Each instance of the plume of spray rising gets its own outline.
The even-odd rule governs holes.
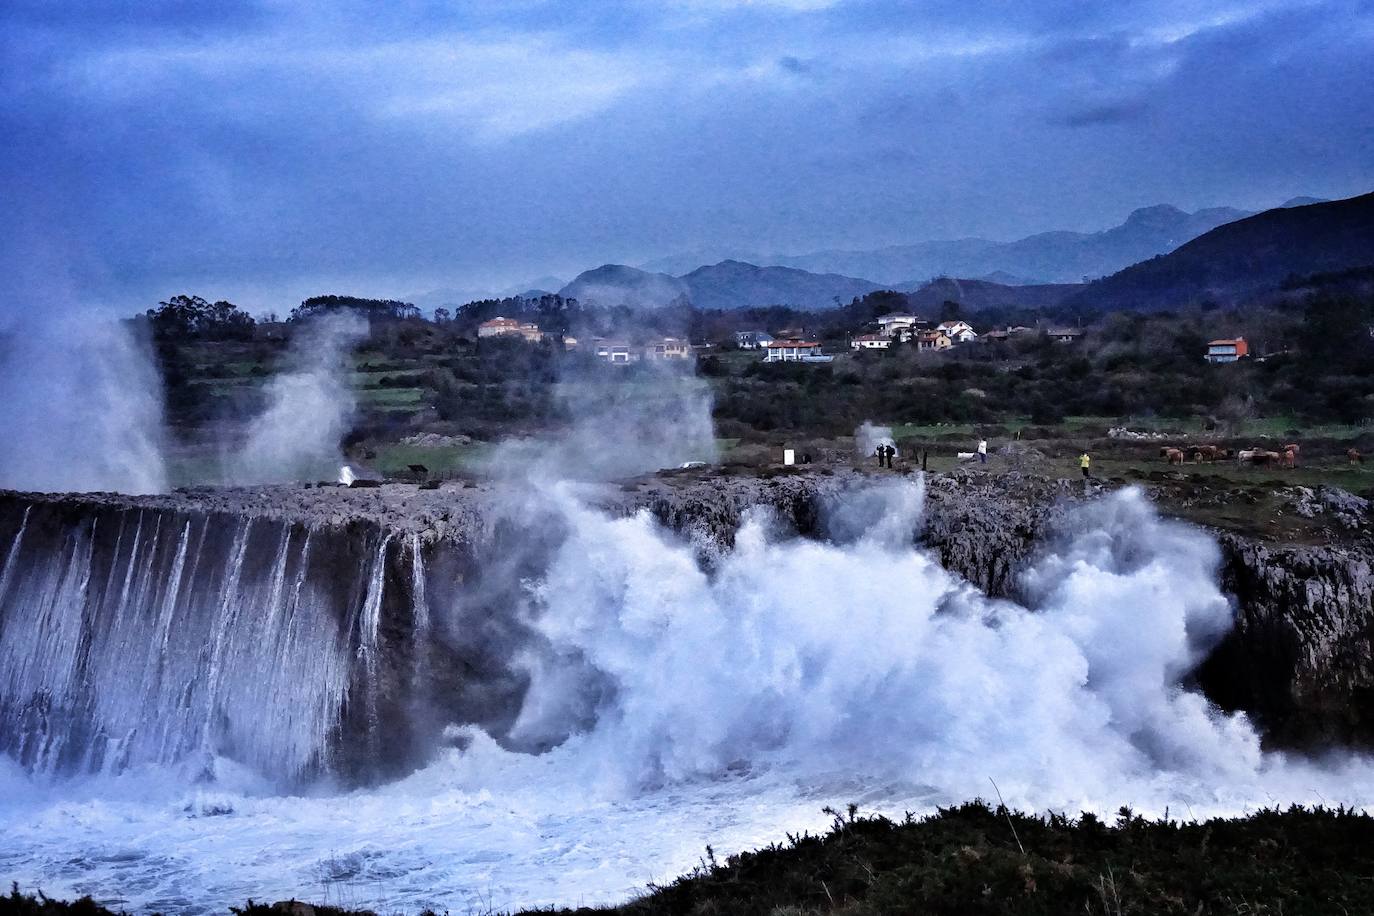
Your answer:
[[[6,432],[0,439],[0,487],[42,491],[114,491],[130,493],[155,493],[167,490],[162,387],[147,344],[128,323],[93,313],[68,313],[19,323],[0,338],[0,424]]]
[[[646,362],[627,368],[594,364],[565,371],[554,389],[557,410],[568,422],[558,433],[540,437],[505,441],[492,455],[490,468],[494,474],[549,482],[560,480],[611,480],[664,469],[677,468],[688,462],[714,463],[718,457],[711,412],[713,401],[709,385],[687,366]]]
[[[1124,798],[1154,811],[1185,798],[1199,805],[1242,805],[1275,793],[1301,800],[1342,781],[1261,749],[1258,734],[1243,714],[1225,714],[1183,685],[1187,675],[1231,624],[1232,608],[1217,584],[1219,550],[1203,532],[1159,518],[1140,491],[1127,490],[1075,511],[1064,532],[1026,573],[1024,603],[989,598],[912,546],[923,503],[918,483],[894,482],[855,496],[846,510],[872,516],[832,522],[828,542],[787,536],[763,513],[749,519],[716,570],[704,571],[689,546],[659,527],[648,513],[616,519],[584,506],[566,485],[549,490],[568,533],[532,594],[528,617],[539,638],[522,656],[531,684],[509,738],[513,745],[552,746],[568,771],[616,796],[743,772],[783,774],[816,787],[856,780],[861,789],[949,801],[986,794],[988,776],[995,776],[1011,802],[1035,809],[1112,806]],[[1369,791],[1368,778],[1346,790]]]
[[[895,446],[892,427],[874,425],[871,421],[866,420],[855,431],[854,437],[856,450],[859,458],[871,458],[875,453],[877,448],[881,445]]]
[[[337,312],[316,318],[294,332],[285,370],[273,377],[266,387],[266,404],[262,412],[250,421],[243,446],[225,462],[228,481],[238,484],[277,483],[308,479],[333,479],[338,473],[341,457],[340,444],[352,421],[356,405],[350,382],[350,353],[369,331],[367,319],[353,312]]]

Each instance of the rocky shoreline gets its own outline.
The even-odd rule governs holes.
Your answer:
[[[1222,586],[1235,597],[1235,628],[1196,672],[1197,683],[1222,709],[1247,711],[1261,724],[1272,746],[1312,749],[1332,745],[1374,748],[1374,524],[1367,502],[1348,493],[1298,493],[1291,510],[1308,524],[1302,542],[1281,542],[1268,535],[1214,531],[1222,552]],[[403,592],[410,573],[400,567],[407,551],[423,551],[431,570],[454,568],[489,553],[492,544],[518,536],[500,529],[514,497],[538,489],[532,484],[460,479],[433,490],[394,482],[375,487],[295,486],[183,490],[163,495],[0,493],[0,508],[13,520],[20,507],[42,506],[46,514],[73,521],[101,512],[150,511],[197,518],[257,519],[321,532],[341,540],[390,540],[392,577]],[[919,540],[947,568],[995,597],[1016,597],[1019,574],[1068,508],[1125,482],[1067,481],[1017,472],[987,473],[961,471],[926,478],[926,508]],[[620,516],[646,509],[665,525],[698,545],[703,556],[729,548],[746,512],[764,505],[804,536],[824,536],[825,504],[858,484],[885,479],[859,469],[772,469],[745,475],[707,468],[668,472],[613,483],[578,486],[578,500]],[[1172,477],[1143,487],[1168,516],[1192,501],[1223,498]],[[383,626],[383,638],[403,642],[407,618],[397,610]],[[480,659],[450,659],[472,671]]]

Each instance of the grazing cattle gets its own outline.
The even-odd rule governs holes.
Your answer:
[[[1163,455],[1167,460],[1168,464],[1172,465],[1176,464],[1181,465],[1184,463],[1185,455],[1181,449],[1175,448],[1167,448],[1162,450]]]
[[[1230,451],[1215,445],[1205,444],[1196,444],[1179,447],[1163,446],[1160,450],[1160,458],[1168,458],[1171,451],[1181,451],[1195,463],[1210,462],[1231,457]]]
[[[1362,457],[1361,453],[1358,449],[1351,447],[1353,448],[1348,448],[1346,454],[1349,464],[1353,466],[1362,464]]]
[[[1280,466],[1291,469],[1295,468],[1297,463],[1297,446],[1288,446],[1281,452],[1279,460]]]

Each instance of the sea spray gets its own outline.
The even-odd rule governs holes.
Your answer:
[[[841,771],[938,786],[957,796],[983,792],[989,774],[1061,802],[1087,802],[1161,773],[1206,780],[1256,771],[1258,738],[1243,718],[1224,715],[1178,685],[1199,656],[1188,635],[1217,637],[1230,609],[1215,583],[1217,552],[1199,532],[1160,522],[1140,494],[1129,490],[1079,519],[1092,525],[1061,543],[1027,574],[1042,594],[1031,608],[989,599],[911,546],[920,500],[916,484],[879,490],[888,509],[864,525],[847,524],[847,541],[827,543],[773,536],[760,518],[746,521],[733,551],[712,576],[695,567],[690,551],[645,514],[614,520],[562,497],[572,533],[539,586],[535,626],[548,642],[531,666],[531,689],[515,733],[575,734],[578,722],[594,721],[582,753],[600,753],[599,767],[622,778],[626,790],[762,767],[821,778]]]
[[[0,487],[34,491],[115,491],[129,493],[158,493],[166,489],[162,387],[147,343],[126,323],[90,313],[45,314],[41,317],[29,317],[0,337],[0,427]]]
[[[712,417],[713,398],[708,382],[677,365],[648,363],[627,370],[596,365],[585,371],[567,370],[555,389],[555,412],[566,424],[551,435],[504,441],[486,460],[487,469],[498,478],[544,481],[555,480],[612,480],[663,469],[675,469],[687,462],[715,463],[719,458]],[[630,378],[621,378],[622,371],[634,371]]]
[[[244,484],[334,479],[342,461],[340,445],[357,407],[351,386],[349,357],[354,346],[367,335],[368,319],[350,311],[319,316],[296,329],[284,369],[267,383],[265,408],[250,421],[245,441],[224,461],[230,483]]]

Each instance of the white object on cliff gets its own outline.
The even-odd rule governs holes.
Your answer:
[[[338,478],[338,484],[345,486],[351,486],[356,478],[352,469],[348,464],[340,467]]]

